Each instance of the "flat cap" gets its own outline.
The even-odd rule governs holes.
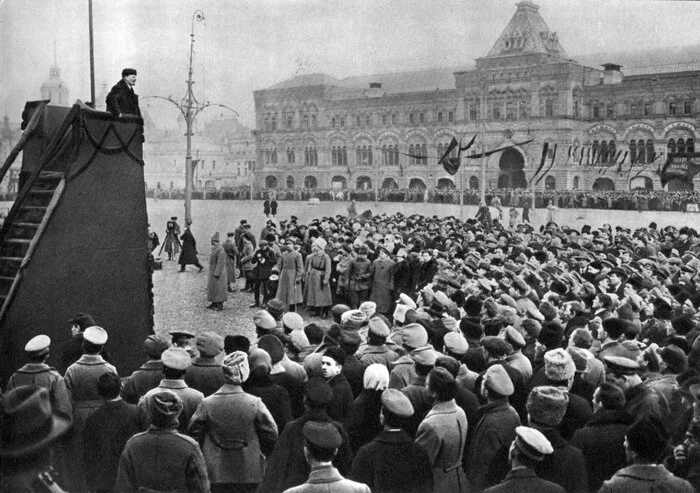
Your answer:
[[[302,317],[298,313],[294,312],[288,312],[283,315],[282,320],[283,326],[293,331],[296,330],[304,330],[304,321]]]
[[[171,347],[164,351],[161,356],[161,359],[164,366],[177,370],[186,370],[191,364],[191,358],[189,353],[185,349],[177,347]]]
[[[83,334],[84,340],[96,345],[104,345],[108,339],[108,335],[105,329],[99,326],[93,325],[93,326],[86,328]]]
[[[381,401],[383,409],[399,417],[406,418],[411,417],[414,413],[414,409],[410,400],[404,393],[397,389],[387,388],[382,392]]]
[[[266,304],[266,308],[269,313],[283,313],[285,310],[285,306],[282,301],[276,298],[274,298],[269,300]]]
[[[500,357],[508,355],[511,349],[510,345],[506,341],[499,337],[495,336],[485,336],[481,341],[481,345],[487,350],[489,354],[495,357]]]
[[[410,356],[415,363],[426,366],[434,366],[437,359],[440,354],[430,346],[423,346],[425,347],[417,348],[410,352]]]
[[[348,311],[351,309],[349,306],[342,304],[335,304],[331,309],[332,314],[339,316]]]
[[[421,347],[427,345],[428,339],[428,335],[426,329],[421,325],[417,323],[412,323],[403,327],[401,331],[402,344],[414,348]]]
[[[505,330],[504,335],[505,340],[512,345],[515,349],[521,349],[525,347],[526,343],[524,337],[516,329],[511,326],[507,326]]]
[[[202,357],[212,357],[216,356],[224,350],[223,338],[219,335],[210,331],[206,331],[196,335],[196,347]]]
[[[36,336],[29,340],[25,346],[24,350],[27,352],[38,353],[44,353],[48,352],[51,342],[51,340],[49,336],[41,334]]]
[[[190,339],[195,338],[195,334],[191,332],[183,330],[179,330],[181,331],[170,331],[169,334],[171,335],[173,342],[182,339]]]
[[[574,363],[577,372],[584,373],[589,372],[589,360],[593,358],[593,355],[586,349],[577,346],[569,345],[566,350],[571,357]]]
[[[276,328],[276,322],[272,315],[268,311],[264,310],[258,310],[253,317],[253,322],[256,327],[265,330],[272,330]]]
[[[515,430],[516,434],[515,445],[525,456],[537,461],[542,461],[545,455],[549,455],[553,453],[553,448],[549,440],[538,430],[524,426],[518,426]]]
[[[436,291],[434,297],[434,301],[436,302],[443,307],[447,307],[450,305],[450,301],[447,295],[442,291]]]
[[[635,361],[628,358],[615,356],[605,356],[603,359],[607,366],[610,372],[619,375],[635,375],[640,369],[640,365]]]
[[[307,421],[303,428],[303,435],[306,441],[318,447],[326,449],[337,449],[342,443],[342,438],[338,430],[334,424],[330,422]]]
[[[514,384],[503,366],[499,364],[496,364],[489,367],[484,374],[483,378],[483,382],[486,387],[497,394],[506,397],[512,395],[514,392]]]
[[[168,341],[159,335],[151,334],[145,339],[143,344],[144,352],[150,357],[156,359],[160,358],[162,354],[169,346]]]
[[[369,332],[374,334],[380,337],[388,337],[390,334],[390,330],[388,326],[381,317],[374,317],[370,319],[368,324]]]
[[[444,337],[444,345],[446,350],[454,354],[461,355],[466,354],[469,348],[469,345],[465,337],[460,333],[454,331],[447,333]]]

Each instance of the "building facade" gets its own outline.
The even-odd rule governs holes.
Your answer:
[[[675,53],[678,63],[668,64],[669,54],[659,53],[650,58],[642,53],[570,58],[555,33],[549,29],[534,3],[525,0],[516,5],[516,12],[487,55],[476,60],[472,67],[338,79],[322,74],[303,75],[254,93],[256,113],[256,186],[264,188],[451,188],[512,188],[604,190],[661,189],[658,171],[669,153],[694,152],[699,122],[698,84],[700,69],[696,56]],[[462,170],[452,177],[437,162],[453,138],[465,145],[475,136],[474,145],[462,155]],[[674,180],[667,185],[670,190],[693,189],[691,180]],[[472,160],[475,154],[503,147],[507,150]],[[643,67],[633,66],[639,58],[646,60]]]

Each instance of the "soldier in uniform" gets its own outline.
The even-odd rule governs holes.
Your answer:
[[[45,335],[38,335],[31,339],[25,346],[25,352],[28,362],[11,376],[6,387],[7,392],[22,385],[34,385],[48,389],[53,411],[62,413],[67,419],[72,419],[72,405],[64,379],[55,369],[47,365],[46,361],[50,354],[51,339]]]
[[[372,265],[367,257],[369,250],[366,245],[362,245],[358,248],[357,257],[351,260],[346,271],[349,305],[354,309],[358,308],[361,303],[368,300],[371,283],[371,269]]]
[[[239,253],[234,236],[235,236],[235,232],[228,232],[226,241],[222,245],[227,256],[227,262],[226,266],[227,270],[228,292],[231,293],[236,293],[239,291],[237,283],[237,270],[236,266]]]
[[[51,446],[70,429],[71,420],[51,408],[49,389],[32,385],[14,387],[5,397],[0,418],[0,454],[2,469],[0,476],[0,492],[46,492],[61,493],[65,491],[58,486],[52,477],[52,457]]]
[[[208,275],[207,296],[210,303],[207,308],[219,311],[223,310],[223,304],[228,298],[228,294],[227,261],[228,257],[220,243],[219,234],[218,232],[213,235],[211,240],[212,248],[210,258]]]
[[[223,338],[219,335],[213,332],[208,331],[196,335],[196,347],[200,355],[192,359],[192,364],[187,370],[185,377],[185,381],[190,387],[199,391],[206,397],[217,391],[224,383],[224,377],[221,365],[214,359],[224,350]]]
[[[83,441],[82,436],[87,417],[102,406],[104,399],[98,391],[97,384],[101,375],[108,372],[117,373],[116,368],[104,360],[100,353],[108,338],[106,330],[98,326],[87,327],[83,334],[83,347],[84,353],[81,358],[67,369],[65,376],[65,382],[71,398],[73,407],[73,427],[71,433],[71,446],[73,459],[70,463],[70,490],[82,491],[86,489],[84,474],[85,467],[82,459]]]
[[[132,375],[124,379],[121,396],[125,401],[131,404],[136,404],[143,395],[150,390],[158,386],[162,377],[163,365],[161,359],[162,353],[167,349],[169,345],[167,341],[158,335],[149,335],[143,343],[144,351],[149,359],[137,370],[132,373]]]

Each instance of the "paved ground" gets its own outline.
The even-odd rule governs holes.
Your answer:
[[[222,334],[244,334],[252,338],[254,334],[252,317],[256,310],[248,308],[253,302],[251,293],[232,294],[223,311],[219,312],[207,310],[206,287],[211,235],[217,230],[224,239],[226,231],[232,231],[244,217],[251,223],[254,234],[258,235],[266,220],[263,214],[261,201],[193,201],[193,232],[198,244],[200,262],[206,267],[200,274],[194,266],[188,266],[186,273],[179,273],[177,263],[165,261],[163,270],[154,272],[155,326],[157,333],[178,329],[186,329],[194,331],[213,330]],[[587,209],[563,209],[556,212],[556,221],[579,228],[586,223],[598,228],[604,222],[629,227],[647,226],[651,221],[656,221],[660,227],[671,224],[676,226],[691,225],[698,228],[700,224],[700,215],[696,214],[661,212],[611,211]],[[346,214],[347,202],[325,202],[315,206],[300,202],[280,202],[278,219],[289,219],[290,215],[296,215],[302,223],[316,217]],[[384,212],[391,214],[399,210],[406,215],[417,213],[442,217],[450,215],[459,216],[459,206],[424,204],[369,203],[359,203],[357,208],[359,212],[369,209],[378,214]],[[149,200],[147,205],[151,225],[163,240],[166,221],[172,216],[178,216],[180,224],[184,224],[184,211],[183,200]],[[536,210],[531,216],[536,227],[545,220],[546,210]],[[464,206],[464,218],[473,217],[477,211],[475,206]]]

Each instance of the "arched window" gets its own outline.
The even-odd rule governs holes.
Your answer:
[[[676,143],[675,139],[671,138],[673,139],[669,139],[667,146],[667,151],[669,155],[677,154],[676,153]]]
[[[605,164],[607,163],[609,158],[609,154],[607,142],[606,140],[602,140],[601,142],[600,149],[600,163]]]
[[[578,190],[580,187],[580,178],[579,176],[575,176],[573,179],[573,188],[574,190]]]
[[[656,156],[655,155],[655,151],[653,141],[652,139],[647,139],[646,144],[646,151],[647,163],[652,163],[654,160]]]
[[[295,153],[293,148],[292,147],[288,147],[286,151],[287,157],[287,163],[290,164],[294,164],[295,162]]]
[[[415,164],[416,160],[414,151],[414,147],[413,144],[410,144],[409,147],[409,153],[408,151],[409,157],[409,165],[411,165]]]
[[[277,179],[276,177],[272,175],[268,175],[265,180],[265,184],[266,188],[276,188],[277,186]]]
[[[550,175],[548,175],[545,179],[545,190],[555,190],[556,188],[556,181],[554,177]]]
[[[637,160],[637,151],[636,142],[635,140],[631,140],[629,146],[630,162],[634,164]]]
[[[287,177],[286,182],[286,187],[289,188],[294,188],[294,179],[291,175]]]
[[[331,151],[331,162],[332,166],[337,166],[338,164],[338,159],[337,150],[335,146],[332,146]]]
[[[271,121],[271,129],[272,131],[276,131],[277,129],[277,120],[276,116],[272,116]]]
[[[596,161],[600,159],[600,147],[599,142],[598,140],[594,140],[592,144],[591,157],[594,165]],[[550,148],[552,147],[554,146],[550,146]]]
[[[645,143],[643,139],[639,139],[637,143],[637,163],[641,163],[642,164],[646,163],[646,148]]]
[[[317,182],[316,177],[312,176],[307,176],[304,181],[304,187],[308,189],[315,189],[317,186]]]
[[[478,190],[479,188],[479,181],[477,177],[475,176],[471,176],[469,180],[469,188],[473,190]]]
[[[336,120],[334,116],[332,119],[331,117],[331,127],[334,128],[336,127]]]
[[[684,153],[685,151],[685,142],[683,138],[679,138],[677,141],[677,152],[680,153]]]
[[[615,142],[614,140],[610,140],[608,144],[608,153],[609,157],[608,162],[612,162],[611,163],[615,161],[617,157],[616,154],[616,149]]]
[[[694,139],[692,138],[688,138],[686,141],[686,152],[689,153],[693,153],[695,152]]]

